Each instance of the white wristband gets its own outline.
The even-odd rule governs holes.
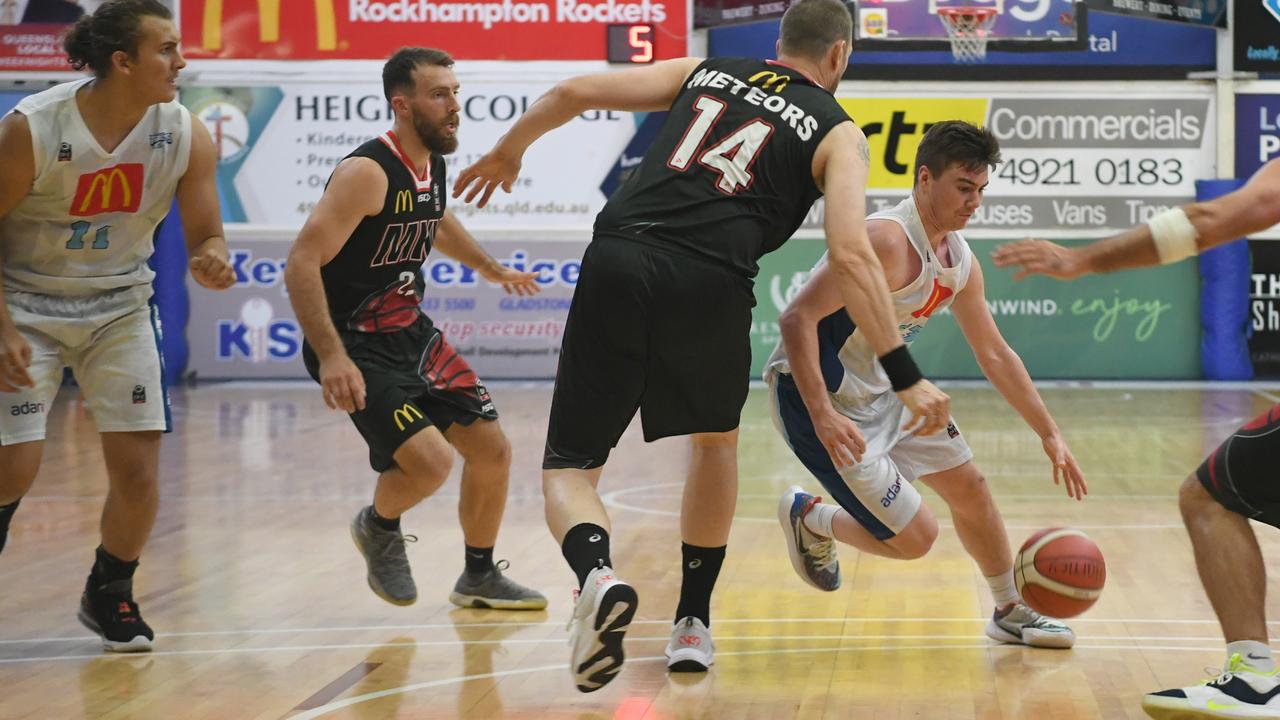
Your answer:
[[[1147,223],[1158,255],[1162,264],[1169,264],[1196,255],[1198,251],[1196,240],[1198,233],[1182,208],[1178,207],[1159,213]]]

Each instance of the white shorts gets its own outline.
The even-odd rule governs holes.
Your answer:
[[[149,304],[136,305],[136,293],[113,293],[83,298],[67,298],[5,291],[10,314],[23,338],[33,347],[29,372],[36,386],[13,393],[0,392],[0,445],[11,445],[45,438],[47,415],[63,378],[63,368],[69,366],[85,397],[99,432],[170,430],[169,399],[164,382],[160,327],[157,310]]]
[[[771,407],[776,426],[796,455],[835,500],[878,539],[888,539],[902,531],[918,512],[922,499],[911,483],[920,477],[956,468],[972,459],[972,452],[952,418],[944,431],[927,436],[919,436],[901,430],[911,414],[894,393],[887,393],[860,407],[852,408],[836,405],[837,410],[856,422],[866,441],[866,451],[858,465],[837,470],[816,434],[806,408],[790,375],[780,374],[770,388]]]

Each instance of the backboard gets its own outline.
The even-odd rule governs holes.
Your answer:
[[[937,9],[958,6],[994,8],[1000,13],[990,31],[989,46],[993,50],[1038,51],[1082,49],[1087,39],[1085,5],[1075,0],[857,0],[855,8],[855,42],[859,48],[869,50],[935,50],[950,47],[946,29],[937,14]]]

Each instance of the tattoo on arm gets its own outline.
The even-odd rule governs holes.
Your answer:
[[[859,155],[863,162],[869,167],[870,163],[870,154],[869,143],[865,137],[859,141],[858,149]]]

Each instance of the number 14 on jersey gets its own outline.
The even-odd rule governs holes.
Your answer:
[[[697,159],[699,163],[719,173],[720,178],[716,185],[721,192],[732,195],[742,188],[749,187],[754,178],[750,169],[757,155],[774,131],[773,125],[757,118],[748,122],[717,143],[700,154]],[[718,99],[705,95],[698,97],[693,106],[697,114],[667,162],[668,166],[682,172],[688,170],[695,156],[728,104]]]

